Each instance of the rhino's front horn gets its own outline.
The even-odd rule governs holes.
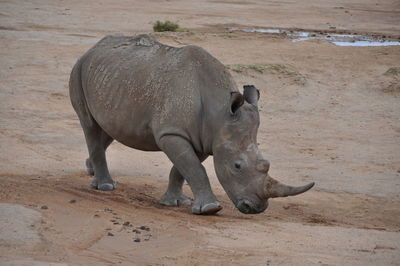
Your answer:
[[[313,187],[315,183],[313,182],[308,184],[304,186],[296,187],[289,186],[281,183],[268,175],[266,182],[265,191],[264,190],[266,198],[284,197],[297,195],[305,192]]]

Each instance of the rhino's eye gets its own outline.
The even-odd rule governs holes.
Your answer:
[[[241,168],[241,164],[237,162],[235,162],[234,165],[236,169],[240,170]]]

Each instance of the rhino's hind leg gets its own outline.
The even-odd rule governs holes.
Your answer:
[[[106,151],[108,147],[113,141],[114,140],[110,137],[104,132],[106,134],[102,134],[101,141],[101,142],[103,145],[105,151]],[[92,162],[91,163],[90,158],[87,158],[85,162],[86,167],[88,176],[89,175],[94,176],[95,174]]]
[[[78,62],[74,67],[71,74],[70,83],[70,92],[71,102],[79,118],[85,137],[89,153],[89,158],[86,162],[89,174],[94,174],[95,177],[91,184],[94,188],[101,190],[113,190],[116,186],[109,173],[106,160],[105,151],[108,146],[112,141],[112,139],[98,124],[90,112],[86,102],[81,83],[80,63]]]
[[[184,195],[182,191],[182,187],[184,182],[184,178],[183,177],[175,167],[174,165],[170,171],[168,188],[167,190],[161,198],[160,203],[167,206],[174,206],[191,205],[192,203],[191,199]]]
[[[112,141],[112,138],[105,132],[102,129],[87,110],[86,108],[82,108],[77,110],[78,115],[83,129],[89,153],[89,157],[86,162],[89,174],[93,173],[95,177],[91,183],[92,187],[100,190],[107,191],[112,190],[116,188],[116,183],[112,179],[109,172],[106,160],[105,150]]]
[[[105,141],[106,139],[107,143],[112,143],[112,138],[108,136],[93,119],[92,123],[88,124],[81,123],[84,131],[89,153],[89,158],[87,161],[88,168],[93,170],[95,176],[91,184],[92,187],[101,190],[105,191],[112,190],[116,188],[116,183],[112,179],[109,172],[106,160],[105,149],[106,151]]]

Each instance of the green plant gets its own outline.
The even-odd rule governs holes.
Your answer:
[[[154,33],[155,32],[163,32],[168,31],[175,32],[179,29],[179,25],[170,21],[166,20],[168,21],[163,22],[161,21],[157,21],[153,26]]]

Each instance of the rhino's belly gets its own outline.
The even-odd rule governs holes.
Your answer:
[[[124,116],[123,114],[116,114],[112,116],[108,116],[101,113],[104,113],[100,111],[95,111],[93,115],[101,128],[109,135],[114,139],[123,144],[132,148],[141,150],[146,151],[158,151],[160,150],[156,142],[151,128],[150,127],[150,120],[145,117],[134,119],[132,119],[132,115],[128,116]]]

